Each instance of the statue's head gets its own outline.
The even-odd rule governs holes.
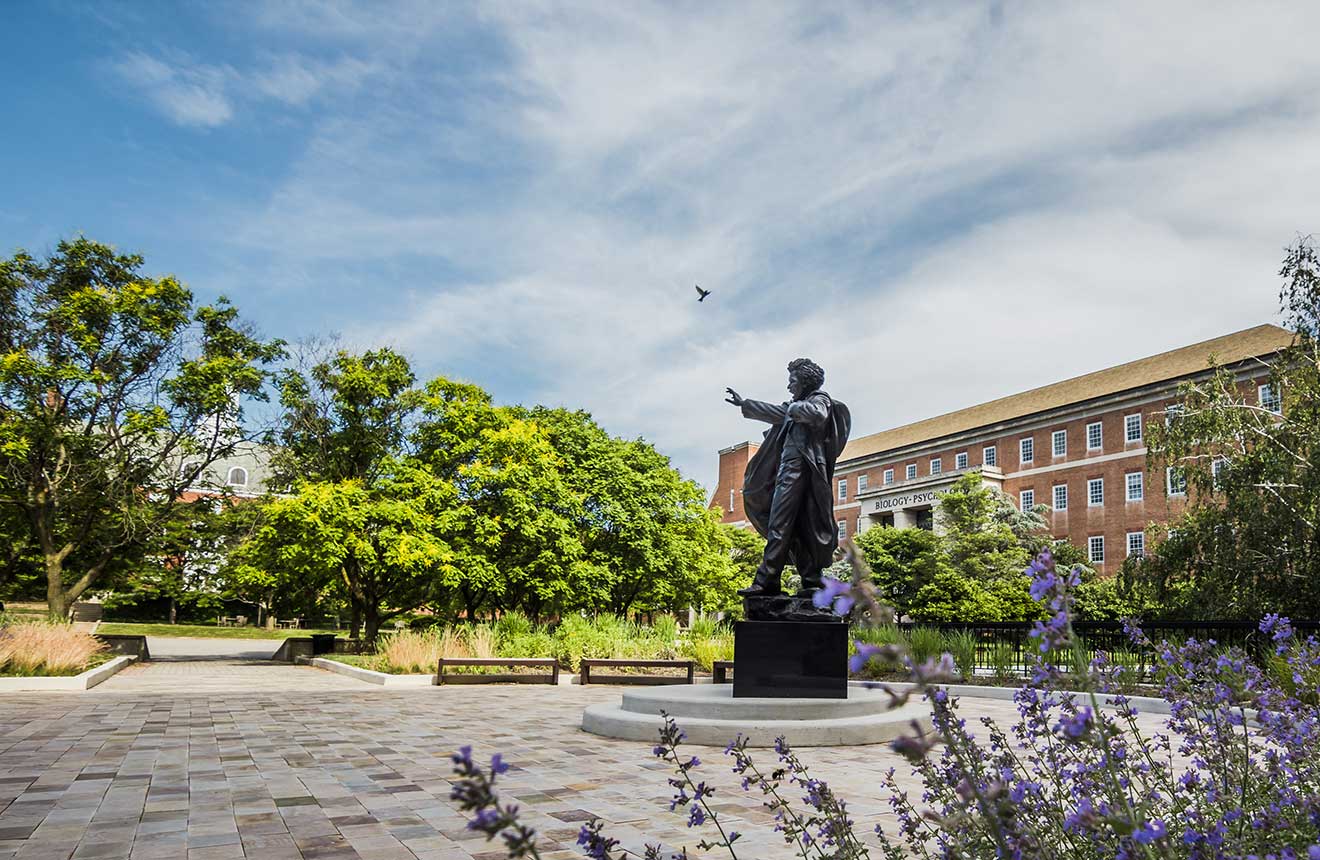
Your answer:
[[[808,358],[798,358],[789,363],[788,367],[789,375],[788,389],[792,394],[794,400],[801,400],[817,390],[823,385],[825,377],[824,370]]]

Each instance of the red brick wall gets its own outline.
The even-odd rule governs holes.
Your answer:
[[[717,485],[709,507],[718,508],[724,512],[722,521],[728,523],[742,522],[746,520],[742,498],[742,487],[747,464],[758,448],[758,444],[747,442],[721,452]],[[730,508],[730,494],[732,490],[733,504]]]
[[[1036,503],[1053,507],[1053,486],[1064,483],[1068,488],[1068,510],[1047,515],[1054,536],[1067,539],[1085,550],[1092,535],[1105,537],[1105,563],[1096,565],[1099,571],[1115,572],[1127,555],[1127,533],[1145,531],[1147,524],[1168,522],[1182,512],[1184,497],[1167,497],[1165,473],[1146,472],[1145,447],[1152,422],[1162,422],[1164,406],[1177,400],[1171,396],[1161,400],[1117,406],[1052,423],[1035,418],[1023,422],[1034,429],[976,438],[959,445],[857,468],[840,467],[831,490],[836,505],[835,520],[846,520],[848,536],[857,534],[860,509],[856,507],[857,475],[868,475],[867,492],[883,488],[883,471],[893,468],[896,487],[904,482],[907,463],[917,463],[917,479],[929,478],[931,458],[940,457],[943,474],[955,473],[956,453],[967,452],[969,469],[982,466],[983,447],[994,444],[997,450],[997,466],[1006,476],[1002,489],[1017,501],[1022,490],[1034,490]],[[739,446],[721,454],[719,481],[711,506],[727,507],[729,488],[736,489],[733,510],[725,512],[726,523],[744,520],[740,491],[746,463],[757,446]],[[1126,473],[1144,472],[1142,501],[1126,502]],[[1018,441],[1028,435],[1034,439],[1034,458],[1024,470],[1049,469],[1035,474],[1015,475],[1023,470]],[[1125,442],[1125,416],[1139,412],[1143,418],[1141,442]],[[1096,477],[1104,480],[1104,505],[1089,506],[1087,481]],[[1098,421],[1102,423],[1102,446],[1098,451],[1086,449],[1086,425]],[[1052,432],[1061,429],[1067,431],[1067,452],[1061,457],[1052,456]],[[838,500],[837,480],[847,479],[846,500]],[[1255,379],[1242,385],[1247,396],[1255,398]]]

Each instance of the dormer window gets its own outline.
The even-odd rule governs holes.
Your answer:
[[[248,482],[248,475],[247,470],[240,467],[234,467],[229,470],[226,483],[230,486],[246,487]]]

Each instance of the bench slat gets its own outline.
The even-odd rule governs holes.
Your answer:
[[[695,679],[695,661],[689,660],[639,659],[607,659],[583,658],[580,664],[580,683],[584,685],[591,683],[591,669],[604,667],[615,668],[626,667],[649,668],[686,668],[686,683],[691,684]],[[623,678],[628,678],[628,683],[651,684],[678,683],[665,676],[626,676],[612,675],[607,678],[617,683]]]
[[[530,683],[539,682],[558,685],[559,667],[558,659],[552,658],[439,658],[436,676],[436,685],[444,685],[447,679],[455,683],[490,683],[499,682]],[[446,666],[454,667],[463,666],[496,666],[510,668],[538,666],[548,668],[550,673],[543,675],[532,675],[520,673],[501,673],[493,675],[446,675],[445,670]],[[483,678],[483,681],[459,680],[460,679]]]

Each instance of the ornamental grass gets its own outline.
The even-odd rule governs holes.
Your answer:
[[[0,629],[0,674],[25,676],[53,676],[77,674],[87,668],[93,659],[107,650],[106,645],[88,633],[75,629],[72,624],[41,621],[24,621],[9,624]]]

